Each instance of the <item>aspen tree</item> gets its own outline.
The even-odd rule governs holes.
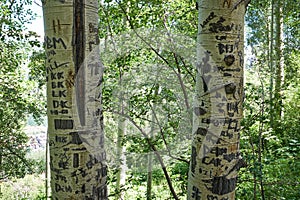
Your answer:
[[[198,24],[196,93],[195,101],[193,111],[193,132],[194,136],[192,144],[192,152],[189,172],[188,187],[188,200],[194,199],[223,200],[235,199],[235,190],[237,182],[238,169],[242,166],[243,162],[240,155],[239,148],[239,138],[240,124],[242,117],[243,86],[244,40],[244,17],[246,5],[249,1],[233,0],[198,0],[197,5],[199,13]]]
[[[101,98],[102,66],[99,59],[99,53],[98,46],[99,42],[98,35],[98,2],[93,0],[43,0],[43,7],[45,30],[45,50],[47,57],[46,63],[47,77],[47,104],[48,126],[48,139],[50,151],[50,161],[51,183],[52,199],[56,200],[69,199],[76,199],[80,200],[85,199],[107,199],[106,176],[106,171],[103,129],[103,121],[101,103]]]

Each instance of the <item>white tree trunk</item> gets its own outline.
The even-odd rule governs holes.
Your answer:
[[[126,148],[123,144],[124,137],[126,136],[126,132],[127,120],[126,118],[120,115],[118,121],[117,145],[117,156],[116,154],[117,159],[117,163],[116,184],[116,195],[115,200],[120,200],[124,199],[124,193],[122,190],[125,185],[126,177],[126,152]],[[120,95],[119,105],[120,107],[120,113],[124,114],[124,110],[126,109],[126,103],[124,98],[124,94],[121,90]],[[122,84],[120,80],[120,85]]]
[[[50,151],[50,162],[52,199],[56,200],[69,199],[107,199],[105,153],[104,148],[103,121],[101,103],[101,97],[102,67],[99,58],[98,41],[98,2],[94,0],[43,0],[43,6],[45,29],[45,49],[47,57],[46,63],[47,73],[47,104],[48,126],[48,136]]]
[[[196,93],[194,108],[193,130],[194,136],[193,142],[188,184],[188,200],[194,199],[197,200],[203,199],[214,200],[230,200],[235,198],[235,189],[237,181],[238,170],[243,163],[240,156],[239,147],[239,140],[240,122],[242,118],[243,84],[243,64],[244,20],[245,8],[244,1],[236,0],[198,0],[199,16],[197,53],[197,70]]]
[[[275,27],[274,31],[275,31],[274,37],[275,35],[274,42],[275,68],[275,76],[274,74],[275,80],[274,97],[273,104],[274,102],[273,114],[275,118],[274,126],[272,127],[276,131],[280,131],[280,122],[282,118],[283,114],[282,109],[283,100],[282,95],[282,88],[284,81],[284,66],[283,45],[283,21],[282,12],[283,2],[280,0],[275,0],[274,3],[274,8],[275,6],[274,13],[275,22],[274,27]]]

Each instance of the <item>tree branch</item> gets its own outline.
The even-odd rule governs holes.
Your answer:
[[[123,113],[115,112],[114,112],[112,113],[118,114],[124,117],[125,117],[139,130],[146,140],[148,144],[153,151],[157,158],[161,166],[166,179],[170,190],[175,200],[179,200],[179,199],[175,191],[173,185],[172,187],[172,182],[170,177],[168,173],[165,165],[161,156],[156,148],[157,147],[153,144],[152,143],[146,132],[128,115]]]

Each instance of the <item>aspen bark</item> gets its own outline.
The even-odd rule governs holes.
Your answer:
[[[104,145],[103,124],[101,101],[102,66],[99,59],[98,18],[98,2],[93,0],[43,0],[43,7],[45,30],[45,49],[47,57],[46,63],[47,77],[47,105],[48,127],[48,137],[50,153],[50,166],[52,199],[56,200],[69,199],[76,199],[80,200],[85,199],[107,199],[106,176],[106,170]]]
[[[116,188],[116,198],[114,199],[122,200],[124,195],[124,192],[122,191],[122,187],[124,187],[126,179],[126,147],[123,146],[122,142],[126,134],[127,119],[123,116],[120,115],[118,121],[117,145],[117,159]],[[124,116],[127,105],[127,99],[125,98],[125,94],[123,90],[125,71],[124,73],[121,66],[119,66],[119,84],[120,88],[119,97],[119,105],[120,107],[119,112]],[[123,17],[123,23],[124,27],[128,27],[126,17]],[[127,9],[128,13],[129,11],[129,7]],[[129,4],[131,2],[128,2],[128,6]]]
[[[117,163],[116,184],[116,200],[122,200],[125,192],[121,191],[125,184],[126,176],[126,157],[125,152],[126,154],[126,149],[123,145],[123,141],[126,134],[126,131],[127,119],[120,115],[118,121],[117,145]],[[124,114],[126,107],[124,92],[121,91],[120,94],[119,107],[120,105],[120,113]],[[119,83],[120,87],[122,83],[122,78],[120,78],[120,85]]]
[[[188,200],[198,200],[202,199],[215,200],[230,200],[235,199],[235,190],[237,182],[238,169],[243,165],[239,150],[239,140],[240,122],[242,118],[243,85],[244,41],[244,26],[245,2],[237,0],[198,0],[199,17],[198,21],[197,54],[197,63],[196,94],[193,111],[193,132],[194,136],[192,144],[192,152],[189,172],[188,185]]]
[[[275,25],[274,23],[275,31],[274,46],[275,68],[275,78],[274,99],[274,108],[273,113],[275,120],[273,123],[275,131],[280,131],[280,122],[282,115],[282,85],[284,81],[284,62],[282,48],[283,50],[283,34],[282,36],[283,31],[282,4],[283,4],[281,0],[274,0],[274,11]]]

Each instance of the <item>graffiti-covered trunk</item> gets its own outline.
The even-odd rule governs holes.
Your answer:
[[[194,136],[192,144],[192,152],[189,172],[188,187],[188,200],[198,200],[202,199],[215,200],[230,200],[235,199],[235,190],[237,182],[238,169],[242,166],[242,162],[239,150],[239,140],[240,122],[242,118],[243,84],[243,62],[244,58],[243,47],[244,37],[243,39],[244,25],[245,3],[250,1],[232,0],[198,0],[199,18],[197,50],[197,70],[196,95],[194,104],[193,131]]]
[[[52,199],[56,200],[67,199],[107,199],[106,178],[106,172],[103,129],[103,121],[101,103],[101,95],[102,69],[99,58],[98,41],[98,2],[94,0],[44,0],[43,3],[43,8],[45,28],[45,50],[47,57],[46,63],[47,73],[47,104],[48,126],[48,139],[50,151],[50,162]]]

